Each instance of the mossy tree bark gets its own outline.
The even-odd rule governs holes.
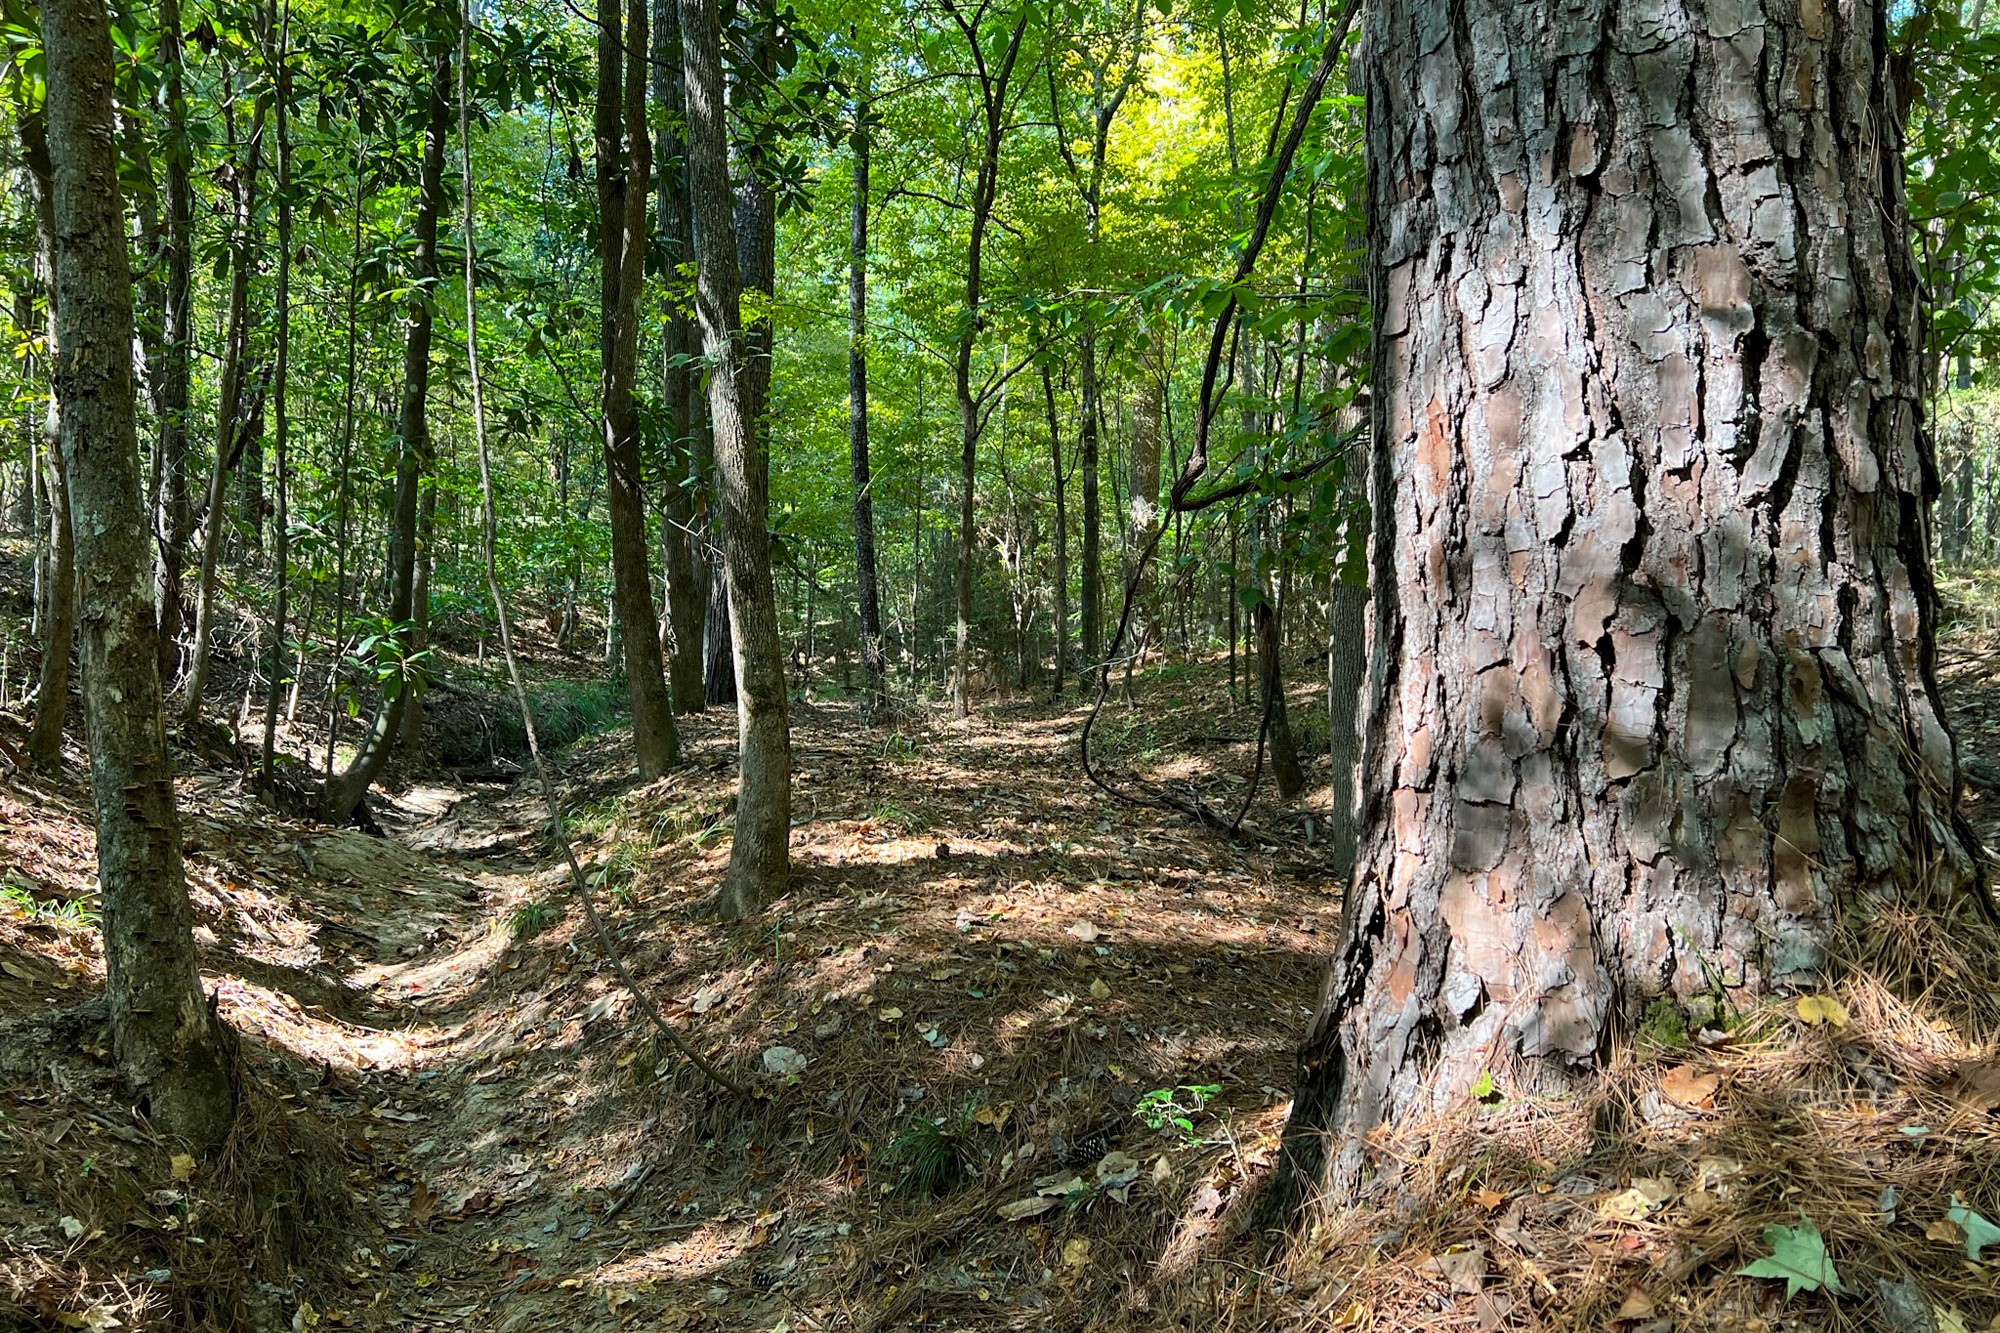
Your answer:
[[[231,1040],[202,995],[162,715],[149,540],[138,449],[132,364],[133,304],[113,123],[114,67],[107,12],[100,0],[44,0],[41,10],[47,65],[47,113],[54,186],[57,395],[76,549],[86,716],[95,802],[109,1009],[119,1065],[160,1127],[203,1148],[219,1143],[233,1121],[236,1098]]]
[[[1301,1058],[1277,1201],[1351,1189],[1371,1173],[1367,1133],[1462,1097],[1484,1070],[1523,1095],[1589,1085],[1612,1041],[1661,1000],[1689,1009],[1807,979],[1825,967],[1836,918],[1885,899],[1937,913],[1968,910],[1974,854],[1955,806],[1954,752],[1936,692],[1927,516],[1937,479],[1920,418],[1921,357],[1884,12],[1844,0],[1521,6],[1496,0],[1383,0],[1368,7],[1368,143],[1375,322],[1372,495],[1375,589],[1361,843],[1344,936]]]

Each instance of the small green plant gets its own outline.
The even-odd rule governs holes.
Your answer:
[[[1193,1117],[1204,1110],[1208,1102],[1220,1093],[1221,1085],[1180,1085],[1173,1088],[1158,1088],[1143,1094],[1134,1106],[1133,1115],[1155,1131],[1171,1127],[1190,1145],[1200,1142],[1205,1136],[1196,1131]]]
[[[918,833],[929,827],[929,821],[923,816],[888,799],[877,804],[869,813],[869,820],[876,824],[894,827],[908,833]]]
[[[887,1164],[902,1170],[901,1187],[931,1197],[941,1197],[951,1192],[972,1174],[973,1152],[969,1139],[970,1118],[964,1114],[936,1119],[917,1116],[887,1145],[884,1156]]]
[[[507,919],[509,933],[515,940],[524,940],[534,937],[555,924],[562,914],[554,903],[547,901],[538,901],[526,904],[514,911]]]
[[[895,731],[885,739],[881,755],[883,759],[899,762],[908,762],[916,759],[920,752],[920,741],[899,731]]]
[[[61,900],[41,900],[23,886],[13,883],[0,884],[0,903],[22,917],[66,931],[76,931],[94,928],[100,924],[100,915],[81,899]]]

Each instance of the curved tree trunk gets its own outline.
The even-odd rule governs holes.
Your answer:
[[[682,31],[688,112],[688,174],[695,210],[699,316],[711,369],[708,388],[715,454],[716,496],[722,534],[739,716],[739,785],[729,868],[718,896],[718,910],[728,917],[752,914],[785,890],[789,881],[790,778],[791,761],[784,668],[780,647],[768,544],[768,461],[753,429],[742,382],[747,347],[741,319],[736,237],[731,214],[719,23],[714,0],[682,0]]]
[[[680,763],[680,747],[661,653],[649,571],[649,548],[635,389],[640,296],[643,289],[651,147],[645,116],[648,15],[645,0],[597,0],[598,76],[595,116],[595,151],[600,230],[600,402],[616,615],[622,663],[632,715],[637,768],[642,782],[659,778]]]
[[[1368,1131],[1461,1098],[1484,1070],[1524,1095],[1589,1085],[1612,1038],[1661,1001],[1694,1013],[1819,972],[1837,916],[1886,899],[1936,913],[1966,909],[1973,851],[1956,830],[1954,754],[1933,679],[1934,595],[1924,513],[1937,481],[1919,419],[1918,283],[1911,263],[1881,13],[1820,3],[1548,7],[1470,0],[1450,8],[1387,0],[1368,6],[1371,264],[1376,325],[1372,553],[1376,571],[1364,827],[1343,940],[1301,1059],[1277,1202],[1366,1178]]]
[[[421,483],[433,452],[428,420],[428,390],[434,315],[430,300],[412,301],[408,307],[402,385],[398,419],[398,448],[389,540],[389,616],[399,641],[396,650],[405,662],[415,650],[413,627]],[[449,42],[440,38],[431,58],[426,131],[419,167],[417,206],[413,221],[416,243],[412,277],[429,298],[437,278],[437,237],[442,197],[445,146],[452,127],[450,110],[451,58]],[[404,669],[383,681],[382,694],[369,727],[346,770],[325,780],[321,801],[321,816],[336,824],[348,819],[386,764],[397,741],[414,684],[414,672]]]
[[[170,768],[165,751],[148,533],[139,461],[131,358],[132,294],[113,135],[113,56],[102,0],[44,0],[41,10],[48,71],[47,106],[54,183],[55,297],[61,438],[77,542],[86,714],[96,813],[108,1000],[119,1065],[160,1127],[203,1148],[221,1141],[233,1120],[236,1094],[230,1040],[202,995]]]

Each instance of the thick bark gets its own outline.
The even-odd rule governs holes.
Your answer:
[[[873,722],[886,702],[885,673],[875,543],[868,415],[867,347],[868,237],[870,174],[870,104],[865,94],[857,100],[851,143],[854,173],[849,254],[849,432],[851,479],[853,494],[856,595],[865,681],[863,700],[864,721]]]
[[[748,414],[741,382],[747,348],[741,318],[736,236],[731,214],[719,23],[714,0],[682,0],[683,54],[688,106],[688,177],[695,208],[699,316],[709,363],[709,406],[714,439],[716,494],[722,537],[739,714],[739,784],[730,862],[716,905],[725,916],[756,913],[789,883],[790,774],[791,766],[785,675],[779,640],[768,540],[768,462]]]
[[[183,577],[192,519],[187,472],[190,357],[193,334],[192,260],[193,208],[186,104],[183,83],[183,44],[179,0],[160,0],[159,13],[164,113],[163,171],[166,203],[163,233],[165,288],[160,356],[155,374],[158,427],[158,559],[154,589],[161,649],[161,680],[173,678],[186,610]]]
[[[249,281],[258,246],[256,193],[261,161],[265,104],[257,101],[242,162],[232,177],[233,202],[231,280],[224,324],[224,349],[219,383],[216,448],[207,488],[203,524],[203,542],[197,591],[195,633],[186,674],[181,683],[183,721],[190,724],[199,718],[205,690],[214,626],[228,474],[239,445],[248,318]]]
[[[1450,7],[1386,0],[1368,7],[1371,271],[1374,318],[1373,601],[1362,837],[1344,938],[1301,1058],[1277,1201],[1352,1187],[1369,1174],[1368,1131],[1460,1099],[1484,1069],[1525,1096],[1589,1085],[1613,1039],[1659,1002],[1696,1011],[1810,977],[1824,967],[1836,917],[1888,898],[1927,911],[1963,910],[1975,870],[1954,804],[1954,756],[1933,679],[1935,599],[1924,528],[1935,472],[1919,418],[1917,310],[1881,12],[1819,3],[1537,7],[1477,0]]]
[[[680,763],[680,749],[657,631],[649,568],[649,552],[635,385],[652,148],[645,117],[648,0],[597,0],[598,72],[595,129],[600,275],[600,416],[613,570],[613,591],[628,701],[632,712],[636,764],[641,781],[658,779]]]
[[[708,595],[707,539],[697,524],[695,494],[704,480],[695,443],[697,381],[689,361],[699,350],[689,306],[678,295],[684,270],[692,261],[691,206],[686,183],[684,129],[686,106],[677,0],[653,0],[653,98],[662,112],[654,150],[661,266],[675,292],[662,333],[663,391],[672,436],[671,467],[665,486],[662,550],[665,577],[669,683],[675,709],[682,712],[700,711],[704,705],[702,642]]]
[[[1062,700],[1068,667],[1069,559],[1067,501],[1067,480],[1063,465],[1059,418],[1051,368],[1045,360],[1041,367],[1049,440],[1051,480],[1054,511],[1054,562],[1052,624],[1054,643],[1054,673],[1051,692],[1052,702]]]
[[[954,716],[963,720],[970,712],[969,686],[973,572],[977,536],[975,514],[976,463],[983,402],[972,386],[973,361],[982,317],[984,241],[996,198],[1002,141],[1007,130],[1007,100],[1030,10],[1022,7],[997,62],[990,62],[981,43],[979,21],[985,12],[983,6],[964,15],[948,0],[947,6],[965,41],[977,72],[982,116],[981,150],[970,207],[964,304],[954,356],[954,383],[961,442],[958,538],[955,587],[956,629],[952,685]]]
[[[415,651],[413,627],[421,485],[434,451],[428,420],[430,359],[434,330],[433,300],[437,279],[437,236],[444,189],[443,174],[445,147],[450,131],[451,52],[449,42],[439,38],[430,58],[425,136],[419,166],[412,279],[420,294],[407,307],[402,384],[397,427],[398,447],[388,549],[389,618],[395,630],[396,673],[384,679],[381,696],[368,729],[346,770],[324,781],[321,815],[333,823],[345,822],[387,763],[399,735],[417,675],[407,664]]]
[[[112,128],[113,59],[106,11],[99,0],[45,0],[41,8],[47,63],[47,106],[54,179],[57,393],[76,542],[87,725],[95,799],[108,1002],[119,1064],[162,1129],[205,1148],[222,1140],[235,1116],[235,1086],[230,1041],[202,995],[162,718],[148,532],[138,451],[131,357],[132,293]]]

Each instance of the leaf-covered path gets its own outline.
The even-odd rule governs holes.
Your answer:
[[[572,830],[627,961],[685,1036],[751,1087],[748,1099],[721,1091],[667,1056],[614,978],[539,831],[544,809],[533,781],[408,785],[378,809],[386,839],[277,820],[230,777],[202,773],[186,784],[187,834],[208,971],[263,1087],[337,1161],[355,1210],[344,1231],[307,1219],[299,1241],[326,1272],[274,1300],[322,1327],[611,1328],[1005,1327],[1068,1324],[1123,1307],[1232,1227],[1239,1186],[1272,1152],[1294,1044],[1337,922],[1336,886],[1312,875],[1309,808],[1294,811],[1286,841],[1231,844],[1164,811],[1115,805],[1082,784],[1074,765],[1075,713],[1018,707],[965,731],[922,721],[867,731],[846,710],[801,708],[794,890],[762,921],[720,926],[702,911],[725,857],[732,732],[715,715],[694,725],[689,767],[645,789],[624,780],[622,737],[588,739],[562,757]],[[1168,706],[1110,714],[1109,743],[1179,782],[1240,794],[1250,749],[1182,734],[1216,704],[1191,686]],[[134,1153],[132,1203],[83,1187],[101,1243],[135,1254],[149,1236],[148,1156]],[[176,1275],[142,1298],[180,1302]],[[73,940],[78,992],[94,957]]]

